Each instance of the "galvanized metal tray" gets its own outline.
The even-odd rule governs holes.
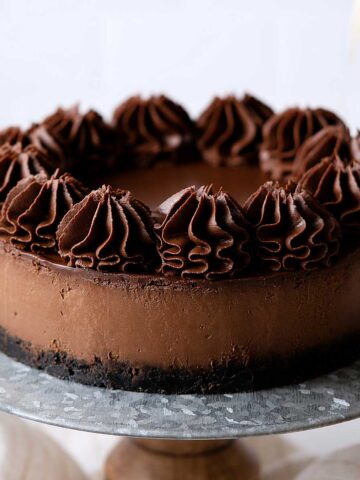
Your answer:
[[[0,410],[40,422],[79,430],[125,436],[184,439],[208,439],[229,438],[289,432],[319,427],[353,419],[360,416],[360,361],[330,374],[300,384],[248,393],[217,395],[164,395],[126,392],[118,390],[114,391],[86,386],[57,379],[35,369],[30,368],[0,353]]]

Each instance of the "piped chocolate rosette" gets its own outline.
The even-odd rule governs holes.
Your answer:
[[[285,270],[307,270],[322,266],[329,266],[337,256],[340,248],[341,230],[334,216],[328,211],[308,192],[290,183],[283,187],[273,182],[267,182],[256,191],[245,203],[244,209],[252,228],[256,250],[256,256],[263,267],[274,271]]]
[[[272,109],[253,96],[246,94],[242,99],[234,96],[228,96],[224,98],[216,97],[202,114],[197,121],[198,139],[198,145],[204,160],[210,164],[216,166],[226,165],[235,166],[248,163],[257,163],[260,144],[262,140],[262,129],[264,124],[273,114]]]
[[[155,231],[158,237],[158,250],[162,261],[160,270],[164,274],[179,274],[183,277],[204,277],[208,279],[213,279],[227,277],[234,277],[247,268],[250,264],[248,224],[241,206],[227,193],[221,190],[214,193],[211,186],[204,186],[199,189],[192,187],[187,188],[172,196],[159,207],[159,213],[163,216],[163,220],[155,226]]]
[[[119,165],[123,167],[148,167],[162,161],[172,162],[183,161],[193,161],[195,157],[194,124],[183,107],[163,95],[158,96],[152,96],[147,99],[137,96],[132,97],[117,107],[113,115],[112,123],[116,134],[119,153]]]
[[[114,153],[114,133],[112,129],[96,111],[90,110],[84,114],[81,114],[77,105],[68,109],[60,108],[46,118],[38,125],[33,125],[30,129],[28,135],[32,143],[52,160],[54,169],[59,168],[63,171],[70,170],[79,174],[93,173],[102,169],[106,169],[111,164]]]
[[[352,140],[349,131],[342,126],[327,126],[308,138],[301,146],[298,151],[295,158],[292,170],[294,180],[299,180],[303,174],[317,164],[324,158],[336,154],[346,162],[350,161],[353,156]]]
[[[10,127],[0,132],[0,169],[1,235],[15,247],[41,255],[49,251],[71,268],[85,268],[114,273],[138,273],[212,280],[245,276],[272,271],[305,270],[332,265],[341,250],[342,238],[358,238],[360,226],[360,135],[352,138],[344,122],[333,112],[320,108],[291,108],[275,114],[270,107],[251,95],[216,97],[195,122],[178,103],[162,95],[145,99],[139,96],[129,98],[116,109],[111,124],[93,109],[83,114],[77,106],[68,109],[60,108],[40,122],[23,131],[18,127]],[[215,168],[233,168],[233,176],[240,175],[244,164],[266,171],[270,180],[278,179],[280,183],[266,182],[242,204],[223,188],[214,191],[211,186],[186,186],[152,210],[126,189],[103,185],[91,190],[78,181],[103,170],[158,168],[160,164],[172,165],[176,176],[176,164],[202,161]],[[284,184],[289,176],[294,182]]]
[[[360,166],[356,161],[345,162],[336,153],[331,156],[324,158],[307,171],[301,178],[299,182],[300,186],[309,192],[329,211],[337,218],[346,236],[355,238],[360,236]]]
[[[130,191],[114,190],[108,186],[104,186],[90,193],[66,213],[57,230],[57,236],[60,255],[65,258],[69,266],[88,268],[107,271],[130,272],[148,271],[156,264],[158,258],[155,245],[155,238],[150,210],[143,203],[132,197]]]
[[[270,175],[272,179],[279,180],[288,178],[293,172],[295,158],[307,140],[328,126],[338,126],[346,129],[344,122],[337,115],[330,111],[322,108],[311,109],[289,108],[281,113],[273,115],[265,124],[263,130],[263,140],[260,149],[261,168]],[[317,138],[315,144],[319,143]]]
[[[3,202],[11,189],[16,186],[17,182],[25,178],[42,172],[47,173],[47,157],[42,154],[35,146],[31,145],[27,147],[23,148],[20,142],[14,144],[6,143],[0,147],[0,202]]]
[[[10,191],[1,209],[0,233],[8,237],[11,244],[22,250],[29,250],[34,253],[56,250],[56,240],[55,236],[57,227],[66,212],[82,199],[86,190],[78,181],[68,174],[60,175],[58,169],[50,178],[43,172],[36,175],[29,175],[18,182]]]
[[[1,146],[7,143],[11,145],[15,145],[15,144],[19,143],[24,147],[28,145],[31,141],[29,137],[29,132],[23,131],[20,127],[16,126],[10,126],[0,131],[0,146]]]

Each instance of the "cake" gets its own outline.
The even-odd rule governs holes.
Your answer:
[[[109,123],[96,111],[81,112],[78,107],[62,108],[24,131],[15,125],[0,132],[0,279],[0,349],[14,358],[56,376],[94,386],[149,392],[180,393],[212,393],[251,390],[299,381],[342,366],[359,357],[360,323],[360,175],[359,136],[352,136],[344,121],[337,114],[322,108],[292,108],[276,113],[267,105],[251,95],[233,96],[215,98],[195,121],[182,106],[164,96],[132,97],[117,107]]]

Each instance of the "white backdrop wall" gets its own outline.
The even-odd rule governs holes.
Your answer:
[[[0,127],[13,123],[27,124],[40,119],[59,105],[69,105],[79,100],[84,108],[93,106],[109,117],[114,105],[130,94],[138,92],[149,93],[165,92],[184,104],[195,117],[214,94],[252,92],[266,99],[277,109],[292,104],[324,105],[335,109],[345,117],[353,128],[360,125],[360,49],[350,55],[353,0],[254,0],[250,1],[228,0],[186,0],[177,2],[168,0],[135,1],[89,0],[0,0]]]

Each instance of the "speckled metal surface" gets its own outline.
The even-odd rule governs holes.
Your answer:
[[[294,431],[323,426],[360,417],[360,361],[346,368],[302,384],[250,393],[219,395],[157,395],[105,390],[60,380],[16,362],[0,353],[0,410],[38,421],[69,428],[116,435],[187,439],[206,439],[250,436]]]

